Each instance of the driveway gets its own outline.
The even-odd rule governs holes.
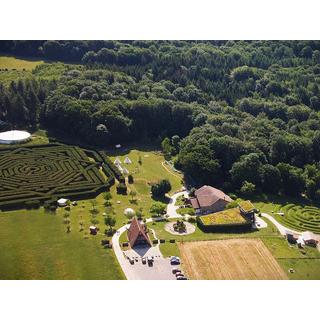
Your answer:
[[[171,197],[168,205],[167,206],[167,213],[166,213],[169,219],[172,218],[181,218],[182,216],[175,211],[180,207],[175,205],[176,200],[179,196],[183,195],[186,197],[188,196],[188,192],[186,191],[182,191],[176,193]]]

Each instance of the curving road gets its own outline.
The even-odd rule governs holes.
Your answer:
[[[171,197],[168,205],[167,206],[166,214],[167,214],[169,219],[172,218],[179,218],[183,217],[179,214],[178,214],[176,210],[180,207],[178,206],[176,206],[175,203],[177,198],[182,195],[187,196],[188,196],[188,192],[186,191],[182,191],[176,193]]]

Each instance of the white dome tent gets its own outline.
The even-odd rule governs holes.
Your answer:
[[[124,161],[125,164],[131,164],[132,162],[130,158],[128,157],[126,157]]]
[[[31,138],[31,134],[28,132],[26,131],[12,130],[11,131],[7,131],[3,132],[0,133],[0,144],[12,144],[23,143],[29,141]]]

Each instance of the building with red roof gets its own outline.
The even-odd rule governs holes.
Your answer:
[[[205,185],[195,191],[195,196],[190,199],[191,204],[195,210],[197,214],[204,214],[216,212],[224,210],[226,205],[232,201],[232,199],[222,191],[211,186]]]
[[[135,246],[142,245],[152,246],[151,241],[148,235],[148,232],[146,226],[141,224],[136,217],[134,217],[131,222],[130,226],[128,230],[128,238],[131,248]]]

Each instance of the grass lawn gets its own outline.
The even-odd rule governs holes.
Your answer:
[[[289,279],[306,279],[304,280],[313,279],[320,279],[320,253],[317,248],[307,247],[303,249],[299,249],[297,246],[291,245],[285,240],[282,238],[272,238],[264,238],[262,239],[265,244],[271,252],[286,273]],[[290,268],[294,269],[294,273],[290,273],[289,270]]]
[[[27,59],[29,60],[24,59],[20,59],[15,57],[9,56],[0,56],[0,69],[6,69],[13,70],[11,69],[20,70],[27,70],[31,71],[32,70],[37,66],[44,63],[45,62],[41,60]]]
[[[112,249],[105,249],[100,245],[101,235],[91,236],[85,231],[80,232],[76,220],[75,213],[71,212],[70,216],[71,224],[71,232],[67,234],[63,219],[62,212],[56,212],[58,214],[46,213],[42,210],[32,211],[21,210],[16,212],[0,213],[0,220],[1,229],[0,240],[0,279],[124,279],[124,276],[117,262]]]
[[[175,256],[180,256],[180,251],[178,247],[177,243],[173,243],[167,242],[163,244],[160,244],[160,250],[164,257]]]

